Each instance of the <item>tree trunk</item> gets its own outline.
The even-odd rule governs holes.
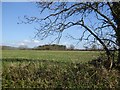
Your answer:
[[[82,26],[90,32],[99,42],[103,47],[107,56],[107,59],[109,63],[110,61],[110,57],[111,53],[107,46],[105,44],[97,35],[92,32],[92,30],[91,30],[86,26],[83,24],[79,24]]]
[[[116,33],[117,39],[118,49],[118,53],[117,62],[120,66],[120,19],[118,19],[117,24],[117,32]]]
[[[118,53],[117,62],[120,66],[120,26],[118,26],[117,32],[118,30],[117,34],[117,38],[118,48]]]
[[[117,61],[120,66],[120,49],[119,47],[118,54],[118,60]]]
[[[116,34],[116,38],[118,47],[118,53],[117,62],[120,66],[120,2],[113,2],[112,11],[113,18],[116,23],[117,29],[116,31],[115,29]]]

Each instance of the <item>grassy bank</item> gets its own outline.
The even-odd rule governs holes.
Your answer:
[[[8,60],[8,61],[3,59],[3,64],[2,83],[2,87],[5,88],[79,88],[77,89],[82,88],[120,88],[120,79],[119,72],[115,70],[113,70],[109,71],[104,68],[95,68],[95,67],[91,65],[86,63],[81,63],[63,62],[51,61],[45,60],[35,61],[37,62],[31,61],[25,61],[25,60],[21,62],[19,61],[14,61]]]

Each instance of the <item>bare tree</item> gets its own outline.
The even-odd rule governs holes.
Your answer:
[[[94,43],[91,47],[92,50],[96,50],[97,48],[97,47]]]
[[[85,50],[87,51],[88,50],[88,46],[84,46]]]
[[[93,43],[97,42],[102,45],[106,53],[108,62],[109,61],[111,61],[111,53],[108,46],[107,48],[107,46],[108,45],[112,47],[116,47],[117,50],[118,48],[118,64],[120,64],[120,2],[85,2],[87,3],[79,2],[38,2],[37,5],[40,10],[41,15],[42,14],[46,12],[49,12],[41,18],[37,17],[31,17],[25,16],[26,21],[23,22],[26,23],[32,23],[34,22],[39,23],[40,27],[36,29],[37,31],[36,37],[42,38],[43,39],[51,35],[57,34],[57,38],[54,40],[58,40],[59,41],[62,36],[62,33],[67,29],[72,27],[79,26],[79,30],[83,29],[84,30],[83,35],[78,38],[77,40],[82,41],[80,40],[85,40],[89,41]],[[104,42],[107,41],[107,45]],[[89,35],[88,33],[89,31]],[[87,32],[87,36],[86,34]]]
[[[75,48],[73,44],[72,43],[69,47],[70,50],[74,50],[74,48]]]
[[[26,45],[21,45],[20,44],[19,49],[28,49],[28,46]]]
[[[120,1],[118,2],[113,2],[112,5],[109,3],[108,4],[110,8],[113,18],[113,19],[115,23],[116,28],[114,29],[115,33],[115,35],[114,35],[116,38],[116,43],[118,47],[118,61],[117,59],[119,66],[120,64]]]

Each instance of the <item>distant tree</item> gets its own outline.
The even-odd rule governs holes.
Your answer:
[[[20,44],[19,49],[28,49],[28,46],[26,45],[21,45]]]
[[[91,48],[92,50],[96,50],[97,49],[97,45],[93,44]]]
[[[75,47],[72,43],[69,47],[70,50],[74,50]]]
[[[88,46],[84,46],[85,50],[88,50]]]
[[[39,46],[35,49],[42,50],[66,50],[66,46],[62,45],[52,44],[54,45],[47,45]]]

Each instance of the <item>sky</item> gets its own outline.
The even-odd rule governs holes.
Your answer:
[[[18,18],[18,17],[23,20],[24,15],[33,16],[38,16],[42,17],[43,16],[39,13],[39,9],[37,8],[35,3],[25,2],[3,2],[2,5],[2,40],[0,40],[0,44],[10,46],[18,47],[22,45],[27,45],[29,47],[35,47],[39,45],[42,45],[51,43],[54,37],[43,39],[45,40],[42,40],[34,38],[36,30],[35,31],[36,24],[16,24],[21,21]],[[76,43],[79,41],[76,41],[65,36],[69,35],[67,34],[69,33],[71,35],[75,36],[75,37],[80,35],[81,33],[82,32],[78,31],[77,30],[78,27],[74,28],[72,28],[68,30],[66,30],[63,34],[63,38],[62,36],[60,43],[58,44],[66,45],[68,48],[71,44],[76,45],[75,48],[83,48],[84,42],[80,42],[77,46]],[[46,14],[48,13],[47,11]]]
[[[0,17],[0,21],[1,19],[0,24],[0,42],[2,42],[2,3],[0,3],[0,14],[1,12]]]

